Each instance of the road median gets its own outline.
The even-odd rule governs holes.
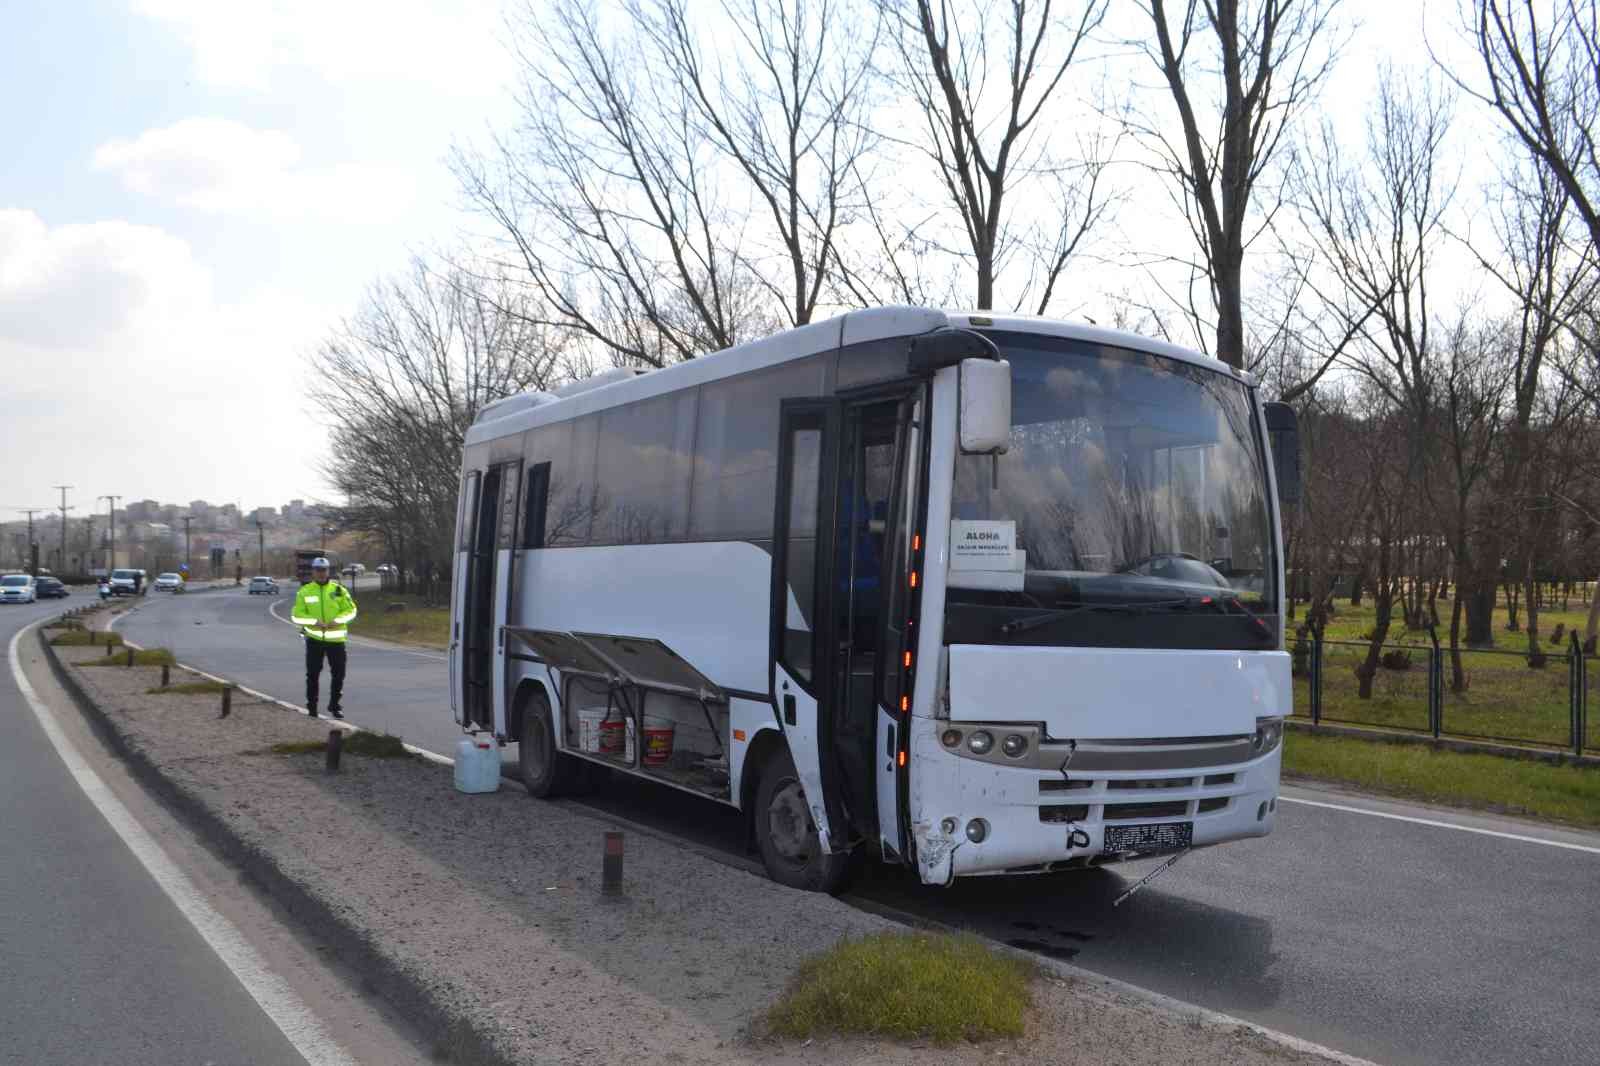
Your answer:
[[[627,836],[625,892],[616,900],[601,894],[602,838],[610,822],[567,806],[535,802],[518,789],[468,797],[453,791],[451,770],[419,758],[345,754],[339,773],[327,773],[315,742],[327,739],[329,725],[236,692],[225,718],[216,692],[154,692],[160,671],[147,667],[84,669],[103,648],[51,645],[43,640],[53,670],[99,733],[153,792],[197,829],[202,837],[431,1037],[441,1060],[462,1063],[563,1063],[631,1061],[824,1063],[986,1062],[998,1055],[1035,1062],[1326,1062],[1244,1028],[1192,1016],[1041,966],[1024,1036],[979,1046],[836,1036],[805,1043],[768,1036],[761,1021],[814,952],[901,927],[828,897],[792,891],[651,836]]]

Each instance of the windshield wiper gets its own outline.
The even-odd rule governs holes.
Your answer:
[[[1006,636],[1029,631],[1054,622],[1063,617],[1088,611],[1134,614],[1180,611],[1189,609],[1194,603],[1188,599],[1123,603],[1088,603],[1053,609],[1045,612],[1012,619],[999,627],[999,631]]]
[[[1219,600],[1219,607],[1223,602],[1236,609],[1242,615],[1248,619],[1259,636],[1265,640],[1276,641],[1276,636],[1257,613],[1250,608],[1237,595]]]

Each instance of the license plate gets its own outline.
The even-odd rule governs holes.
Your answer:
[[[1147,825],[1109,826],[1105,828],[1103,848],[1107,852],[1118,854],[1135,853],[1145,854],[1185,849],[1192,845],[1193,824],[1189,822],[1177,822]]]

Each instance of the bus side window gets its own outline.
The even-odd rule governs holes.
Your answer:
[[[551,463],[547,461],[535,464],[529,469],[524,503],[525,507],[521,548],[536,549],[545,547],[545,533]]]

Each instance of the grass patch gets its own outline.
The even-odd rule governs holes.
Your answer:
[[[134,666],[175,666],[175,659],[170,650],[163,648],[148,648],[134,651]],[[75,665],[92,667],[105,666],[127,666],[127,652],[119,650],[116,654],[82,661]]]
[[[844,941],[802,963],[785,994],[766,1014],[767,1027],[775,1035],[803,1039],[829,1033],[866,1035],[904,1040],[930,1039],[939,1044],[1023,1036],[1025,1012],[1032,1002],[1031,985],[1038,971],[1029,961],[996,951],[975,936],[906,932],[887,932]]]
[[[425,606],[420,596],[393,594],[369,594],[361,597],[358,602],[360,612],[352,627],[353,634],[384,640],[441,649],[448,647],[450,627],[450,612],[448,606]]]
[[[401,738],[390,734],[365,731],[346,733],[341,746],[344,753],[379,758],[403,758],[411,755],[405,749]],[[273,754],[284,755],[300,755],[326,752],[327,740],[285,742],[272,745],[268,750]]]
[[[182,695],[205,694],[220,694],[226,686],[218,682],[207,680],[201,680],[170,685],[164,688],[157,686],[146,689],[146,694],[169,694]]]
[[[51,638],[50,643],[55,646],[72,647],[91,645],[91,630],[73,628],[59,633]],[[117,646],[123,643],[122,635],[115,631],[94,631],[94,646],[103,646],[108,645]]]
[[[1285,738],[1284,773],[1359,787],[1364,790],[1449,805],[1532,816],[1586,827],[1600,827],[1600,770],[1492,755],[1437,751],[1426,746],[1292,732]]]

